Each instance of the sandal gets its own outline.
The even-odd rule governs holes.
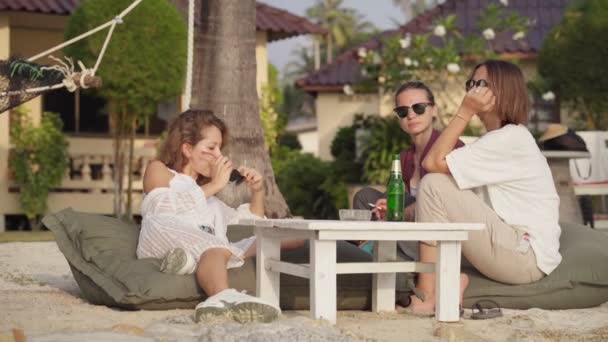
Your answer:
[[[504,316],[499,304],[492,300],[485,299],[477,301],[472,307],[471,319],[478,320],[490,319]]]

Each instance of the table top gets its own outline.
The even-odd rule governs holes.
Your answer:
[[[249,225],[257,227],[272,227],[284,229],[288,229],[310,231],[368,231],[373,230],[396,231],[475,231],[485,229],[485,224],[479,223],[428,223],[406,222],[370,221],[352,221],[330,220],[285,219],[242,219],[238,221],[240,225]]]
[[[546,158],[553,158],[576,159],[587,159],[591,157],[591,155],[589,152],[581,151],[559,151],[543,150],[542,153]]]

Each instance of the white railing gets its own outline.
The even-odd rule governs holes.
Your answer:
[[[92,138],[68,137],[70,162],[68,167],[65,171],[64,178],[59,186],[52,189],[47,202],[48,206],[48,212],[54,212],[69,207],[77,210],[102,214],[113,214],[114,187],[113,170],[114,161],[113,138]],[[156,157],[157,151],[157,139],[136,139],[134,143],[134,153],[132,173],[132,192],[133,196],[132,213],[139,213],[142,194],[142,178],[148,163]],[[0,213],[18,214],[22,213],[18,201],[18,187],[13,180],[9,180],[10,193],[5,200],[0,203]],[[126,192],[128,179],[128,175],[125,175],[123,184]]]
[[[69,190],[90,192],[95,193],[113,191],[114,187],[113,168],[114,160],[113,140],[109,138],[78,138],[74,137],[69,139],[69,143],[70,167],[66,169],[64,178],[61,185],[55,190],[64,191]],[[142,192],[142,177],[148,162],[156,157],[157,150],[156,145],[157,141],[152,139],[137,139],[134,143],[134,155],[132,167],[132,189],[137,192]],[[125,175],[123,183],[126,187],[128,180],[128,175]]]

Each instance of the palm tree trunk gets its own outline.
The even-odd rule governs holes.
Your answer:
[[[271,217],[285,217],[290,215],[287,205],[276,183],[267,150],[264,143],[256,90],[255,21],[256,4],[254,0],[209,0],[200,2],[201,14],[201,23],[195,34],[195,52],[192,99],[191,104],[192,108],[209,109],[223,119],[229,128],[230,134],[228,148],[224,151],[232,160],[235,166],[243,165],[257,169],[264,176],[266,193],[266,216]],[[245,186],[235,186],[231,184],[222,191],[219,197],[231,207],[248,201],[248,192]]]

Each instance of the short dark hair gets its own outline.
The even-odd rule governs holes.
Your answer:
[[[516,65],[507,61],[497,60],[486,60],[475,67],[471,74],[471,78],[477,69],[485,65],[488,76],[488,86],[493,92],[496,97],[495,111],[501,122],[501,127],[510,124],[526,124],[528,120],[528,115],[530,106],[525,79],[521,69]]]
[[[432,92],[428,86],[422,82],[418,81],[410,81],[400,85],[397,89],[395,93],[395,106],[398,107],[397,99],[399,95],[407,90],[413,89],[417,89],[425,91],[429,102],[433,105],[435,105],[435,101],[434,96]]]

